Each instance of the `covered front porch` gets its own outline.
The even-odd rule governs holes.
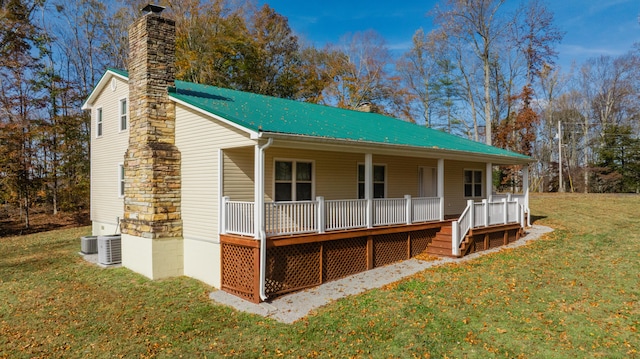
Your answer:
[[[357,211],[346,205],[330,210],[323,199],[298,203],[265,203],[265,213],[269,220],[265,221],[267,237],[264,241],[255,240],[250,233],[235,233],[230,228],[221,236],[222,250],[222,289],[253,302],[260,302],[260,280],[264,280],[264,293],[267,298],[272,298],[385,265],[414,257],[426,251],[432,255],[455,257],[504,245],[519,239],[528,217],[523,203],[524,195],[511,195],[491,201],[469,202],[468,215],[444,219],[440,210],[442,198],[412,198],[375,200],[372,214],[367,216],[366,206]],[[233,228],[234,219],[242,218],[245,225],[250,225],[253,203],[236,203],[226,200],[227,223]],[[353,202],[360,203],[367,201],[357,200],[344,200],[335,203]],[[265,248],[265,261],[261,260],[261,248]],[[371,226],[365,225],[368,216],[373,222]],[[343,223],[340,227],[326,223]]]
[[[222,289],[254,302],[296,291],[377,267],[413,257],[427,250],[434,255],[458,257],[472,252],[491,248],[517,240],[526,224],[528,192],[515,195],[492,195],[492,163],[463,161],[453,158],[430,158],[421,154],[411,157],[394,153],[346,153],[300,150],[293,157],[288,149],[269,147],[273,144],[268,142],[255,147],[251,173],[246,151],[233,149],[226,152],[224,166],[229,172],[220,174],[228,189],[220,202],[220,239],[222,251]],[[296,163],[295,158],[302,158],[304,174],[298,176],[303,185],[298,188],[299,193],[316,194],[312,199],[297,200],[293,189],[293,197],[278,201],[278,185],[284,183],[281,188],[296,188],[296,183],[286,183],[297,175],[281,176],[286,180],[278,181],[278,162]],[[243,175],[253,178],[253,196],[235,191]],[[340,199],[337,194],[346,192],[344,188],[352,188],[356,198]],[[524,185],[528,176],[526,165],[522,171]],[[384,164],[384,175],[375,172]],[[390,196],[406,189],[405,195]]]

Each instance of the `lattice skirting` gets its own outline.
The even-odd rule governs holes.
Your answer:
[[[269,298],[315,286],[374,268],[410,258],[424,251],[439,229],[438,228],[415,231],[375,235],[308,243],[268,247],[266,267],[266,293]],[[235,240],[229,243],[222,239],[222,288],[226,291],[252,302],[259,302],[259,248],[254,247],[260,243],[250,239],[243,241]]]
[[[256,286],[259,278],[259,248],[252,246],[250,242],[245,245],[234,243],[223,243],[221,247],[222,267],[222,289],[230,293],[247,300],[256,303],[260,302],[259,291],[259,287]]]
[[[519,239],[520,229],[513,229],[498,230],[495,232],[485,233],[473,235],[471,240],[472,242],[472,248],[471,252],[478,252],[502,246],[516,241]]]

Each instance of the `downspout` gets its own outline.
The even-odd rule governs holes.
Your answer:
[[[259,152],[258,159],[259,163],[258,168],[259,173],[256,173],[256,179],[259,179],[257,183],[260,195],[257,199],[256,205],[259,209],[257,212],[261,214],[256,219],[259,223],[260,257],[259,280],[260,283],[259,288],[259,294],[262,301],[267,300],[265,281],[266,283],[266,264],[267,254],[266,249],[267,243],[266,239],[267,239],[265,227],[264,202],[264,151],[271,146],[273,142],[273,138],[269,138],[267,142],[263,145],[258,147]]]

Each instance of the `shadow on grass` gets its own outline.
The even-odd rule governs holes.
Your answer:
[[[548,217],[546,216],[531,215],[531,223],[532,225],[536,223],[536,222],[540,220],[545,219]]]

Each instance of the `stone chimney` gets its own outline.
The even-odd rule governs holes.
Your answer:
[[[124,217],[121,223],[122,234],[132,238],[139,237],[153,240],[164,239],[182,239],[181,202],[181,155],[175,144],[175,106],[168,96],[167,87],[174,86],[175,70],[175,21],[162,17],[159,13],[165,8],[153,5],[148,5],[142,10],[146,13],[129,26],[129,43],[130,47],[129,62],[129,144],[125,156],[125,164]],[[142,254],[154,257],[152,253]],[[123,247],[123,262],[125,253]]]

